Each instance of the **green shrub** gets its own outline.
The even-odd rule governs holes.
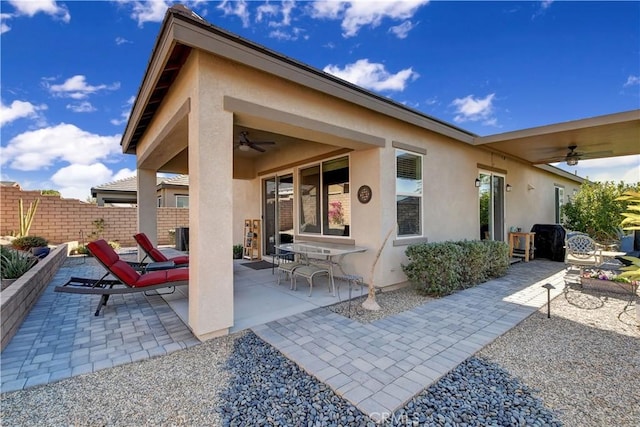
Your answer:
[[[117,241],[109,241],[108,244],[115,250],[121,249],[120,248],[121,246],[119,242]]]
[[[485,244],[485,241],[468,241],[455,242],[462,248],[463,252],[462,260],[460,268],[461,272],[461,284],[463,288],[474,286],[487,280],[488,276],[488,272],[486,267],[486,263],[489,256],[490,245]]]
[[[24,236],[14,239],[12,242],[12,246],[17,249],[24,251],[28,251],[32,248],[37,247],[43,247],[48,245],[48,241],[42,237],[36,236]]]
[[[488,246],[487,272],[487,279],[501,277],[505,275],[510,265],[509,258],[509,247],[506,242],[496,241],[486,241],[488,240],[482,242]]]
[[[428,243],[409,246],[405,252],[410,262],[406,265],[402,265],[402,269],[409,279],[419,291],[426,294],[440,296],[449,294],[457,290],[473,286],[492,278],[503,276],[509,267],[508,246],[505,242],[485,241],[467,241]]]
[[[37,263],[39,259],[26,252],[3,247],[0,252],[1,277],[4,279],[16,279],[20,277]]]
[[[407,265],[402,265],[402,269],[412,283],[416,286],[418,291],[431,295],[447,295],[459,288],[461,275],[461,263],[463,256],[463,251],[461,247],[451,242],[444,242],[440,243],[428,243],[409,246],[405,252],[411,262]]]

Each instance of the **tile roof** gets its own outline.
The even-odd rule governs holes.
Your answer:
[[[98,190],[103,191],[137,192],[137,185],[136,176],[131,176],[133,177],[126,178],[96,186],[91,188],[92,193],[94,193]],[[179,186],[188,186],[189,182],[188,175],[179,175],[172,177],[157,177],[157,187],[163,184]]]

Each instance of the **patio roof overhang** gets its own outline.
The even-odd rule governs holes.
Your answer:
[[[520,160],[535,165],[562,162],[569,151],[568,147],[574,145],[578,148],[574,150],[581,155],[579,160],[614,157],[640,154],[640,109],[625,112],[566,122],[476,138],[473,145],[503,153]]]

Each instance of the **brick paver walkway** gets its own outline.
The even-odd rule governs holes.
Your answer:
[[[331,387],[334,391],[373,418],[379,420],[388,416],[449,371],[547,303],[547,290],[541,286],[549,282],[557,288],[551,292],[552,298],[562,292],[564,272],[562,264],[541,260],[533,262],[513,266],[506,276],[425,304],[411,310],[368,324],[362,324],[322,308],[317,309],[252,328],[255,333],[276,348],[310,374]]]

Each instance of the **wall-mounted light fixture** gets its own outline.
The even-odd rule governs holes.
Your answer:
[[[512,190],[512,186],[509,184],[507,184],[506,187],[506,192],[511,192]]]
[[[535,190],[535,187],[533,185],[529,184],[528,183],[527,189],[530,190]]]
[[[479,178],[476,178],[475,181],[475,187],[479,188],[481,186],[481,182]]]

